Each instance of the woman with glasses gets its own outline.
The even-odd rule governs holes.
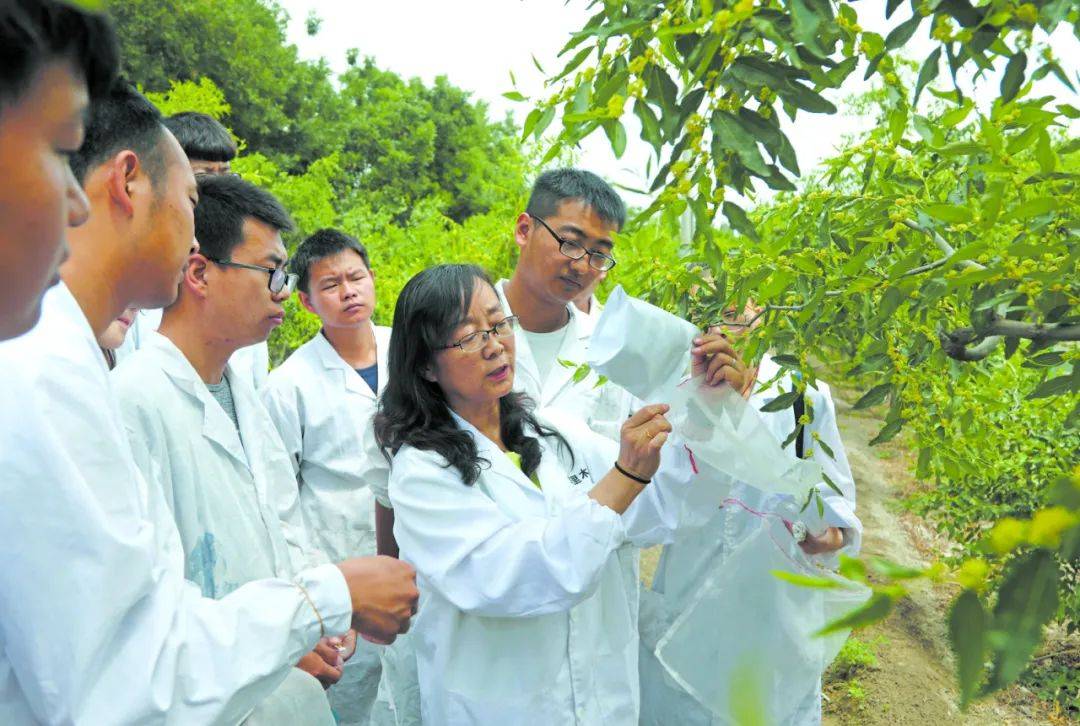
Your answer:
[[[678,521],[678,509],[694,473],[685,448],[670,442],[665,404],[644,407],[624,423],[619,444],[589,431],[582,422],[535,417],[529,397],[514,392],[515,322],[505,314],[489,278],[475,265],[441,265],[417,274],[404,288],[397,302],[389,353],[390,377],[375,420],[376,438],[392,460],[389,487],[401,557],[417,567],[423,601],[413,631],[424,723],[446,724],[636,724],[638,719],[637,620],[637,547],[665,540]]]

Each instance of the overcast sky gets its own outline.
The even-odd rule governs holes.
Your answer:
[[[287,37],[306,59],[324,58],[337,73],[346,68],[346,52],[357,47],[361,56],[372,56],[379,67],[389,69],[406,78],[418,77],[429,83],[439,74],[488,103],[493,117],[500,118],[509,111],[520,125],[531,106],[506,100],[501,94],[512,89],[510,72],[516,76],[518,90],[534,98],[543,97],[543,76],[532,63],[533,55],[549,74],[562,67],[555,57],[572,32],[580,28],[589,16],[586,0],[459,0],[398,0],[394,2],[362,0],[278,0],[291,16]],[[846,135],[867,128],[875,119],[849,116],[842,111],[836,116],[802,113],[786,128],[805,173],[834,151]],[[578,163],[605,177],[631,187],[648,186],[643,174],[651,149],[637,137],[636,117],[624,118],[631,139],[621,160],[615,158],[602,131],[583,142]],[[868,30],[884,28],[883,0],[869,0],[855,4],[860,9],[860,24]],[[1080,57],[1080,43],[1066,31],[1054,35],[1055,52],[1061,60]],[[909,57],[924,59],[931,49],[926,22],[908,45]],[[997,94],[998,76],[984,79],[976,99],[984,109]],[[1080,106],[1080,100],[1058,81],[1044,81],[1039,91],[1071,97],[1063,99]],[[844,95],[857,91],[863,83],[861,66],[844,89],[826,95],[838,105]],[[312,10],[323,21],[316,37],[307,36],[305,20]],[[906,19],[906,7],[896,11]]]

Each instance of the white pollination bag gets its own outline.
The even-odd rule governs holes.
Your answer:
[[[768,493],[789,494],[804,502],[811,489],[822,481],[821,468],[814,462],[792,458],[772,436],[758,413],[731,386],[708,387],[698,379],[686,380],[690,365],[690,347],[699,331],[690,323],[646,302],[627,296],[621,287],[617,287],[609,297],[589,343],[589,363],[592,368],[646,403],[668,403],[671,407],[668,418],[677,434],[684,440],[699,467],[706,467],[729,478],[715,502],[717,507],[731,485],[740,482]]]
[[[819,678],[849,635],[847,629],[824,636],[815,635],[826,625],[868,600],[870,589],[812,564],[794,541],[780,515],[755,512],[729,504],[727,526],[742,530],[737,541],[728,540],[720,553],[713,547],[684,547],[679,554],[682,562],[667,562],[669,571],[695,571],[694,588],[672,582],[662,592],[663,612],[675,617],[654,648],[655,658],[679,688],[665,688],[663,683],[643,684],[642,692],[649,712],[661,711],[666,701],[682,702],[681,711],[693,713],[697,710],[686,705],[684,693],[690,695],[712,718],[705,723],[739,723],[742,712],[760,715],[763,723],[787,723],[819,686]],[[774,570],[814,578],[829,586],[810,588],[775,577]]]

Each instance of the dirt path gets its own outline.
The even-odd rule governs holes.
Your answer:
[[[1016,688],[989,700],[975,704],[965,713],[959,712],[946,630],[946,612],[953,590],[948,584],[916,583],[912,595],[886,621],[855,635],[874,650],[877,665],[857,668],[847,674],[832,673],[826,680],[825,724],[867,724],[911,725],[938,724],[1047,724],[1045,710],[1029,695]],[[867,443],[881,426],[878,417],[852,409],[838,399],[838,422],[857,485],[859,514],[864,524],[863,556],[879,555],[908,566],[924,565],[944,544],[919,518],[904,511],[896,502],[913,486],[909,455],[899,442],[870,448]]]

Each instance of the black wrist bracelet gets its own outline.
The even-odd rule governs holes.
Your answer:
[[[651,479],[645,479],[633,474],[629,472],[619,465],[617,459],[614,463],[614,468],[624,476],[643,485],[648,485],[651,481]]]

